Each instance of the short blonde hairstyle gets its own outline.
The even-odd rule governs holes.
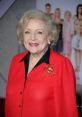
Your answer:
[[[53,43],[54,42],[55,43],[57,41],[58,37],[58,32],[57,25],[52,18],[51,18],[45,13],[39,10],[30,10],[24,13],[24,14],[18,22],[17,25],[17,38],[19,42],[19,43],[23,44],[23,34],[26,23],[27,25],[31,19],[36,19],[41,20],[46,24],[46,28],[50,37],[50,42]]]
[[[67,10],[66,12],[65,10],[64,17],[68,14],[66,13],[69,13],[70,17],[72,16],[71,11]]]

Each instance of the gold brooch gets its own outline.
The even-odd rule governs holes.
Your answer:
[[[53,73],[54,69],[55,68],[51,65],[49,64],[45,67],[45,71],[49,74]]]

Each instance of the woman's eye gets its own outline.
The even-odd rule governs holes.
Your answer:
[[[25,31],[25,34],[30,34],[30,32],[29,31]]]
[[[38,31],[38,34],[43,34],[43,32],[42,31]]]

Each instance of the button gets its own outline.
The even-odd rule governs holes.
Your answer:
[[[21,108],[21,104],[19,104],[19,108]]]
[[[22,95],[22,91],[20,91],[20,95]]]

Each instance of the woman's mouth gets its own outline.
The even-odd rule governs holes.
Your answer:
[[[32,47],[36,47],[40,44],[36,43],[30,43],[28,44]]]

